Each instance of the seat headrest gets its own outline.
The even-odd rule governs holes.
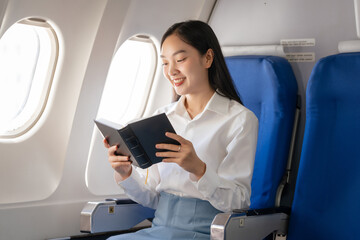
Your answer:
[[[273,56],[286,57],[284,50],[282,45],[258,45],[254,46],[224,46],[222,47],[222,51],[225,57],[235,56],[244,55],[264,55]]]
[[[339,52],[341,53],[356,52],[360,52],[360,40],[354,40],[352,41],[345,41],[339,42],[338,47]]]

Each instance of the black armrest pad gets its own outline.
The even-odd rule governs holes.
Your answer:
[[[118,205],[125,204],[137,204],[136,202],[130,199],[125,199],[111,198],[107,198],[109,199],[105,199],[105,201],[116,201],[114,202]]]
[[[263,215],[279,213],[284,213],[290,216],[291,208],[287,207],[275,207],[277,208],[273,208],[255,209],[235,209],[231,211],[234,213],[240,214],[244,214],[247,216]]]

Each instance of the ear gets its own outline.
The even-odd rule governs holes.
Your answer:
[[[205,66],[206,68],[210,68],[212,64],[214,57],[214,53],[212,49],[208,49],[206,53],[205,54]]]

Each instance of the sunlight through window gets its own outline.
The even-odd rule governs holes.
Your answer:
[[[153,43],[147,36],[136,36],[124,42],[118,50],[113,59],[109,70],[98,113],[98,118],[104,118],[117,123],[124,124],[133,119],[140,117],[144,110],[152,80],[153,79],[156,65],[156,51]]]
[[[38,118],[42,111],[48,94],[55,60],[55,55],[57,55],[57,43],[53,33],[46,22],[37,20],[36,25],[30,24],[35,21],[28,20],[24,20],[15,24],[7,30],[0,40],[0,137],[7,137],[17,136],[31,127]]]

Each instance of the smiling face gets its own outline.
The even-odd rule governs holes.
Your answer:
[[[208,77],[208,69],[211,65],[213,58],[213,53],[210,48],[207,53],[202,56],[197,49],[181,40],[175,33],[166,38],[162,45],[161,53],[161,57],[163,64],[163,71],[164,75],[170,82],[178,95],[195,94],[210,90],[211,88]]]

